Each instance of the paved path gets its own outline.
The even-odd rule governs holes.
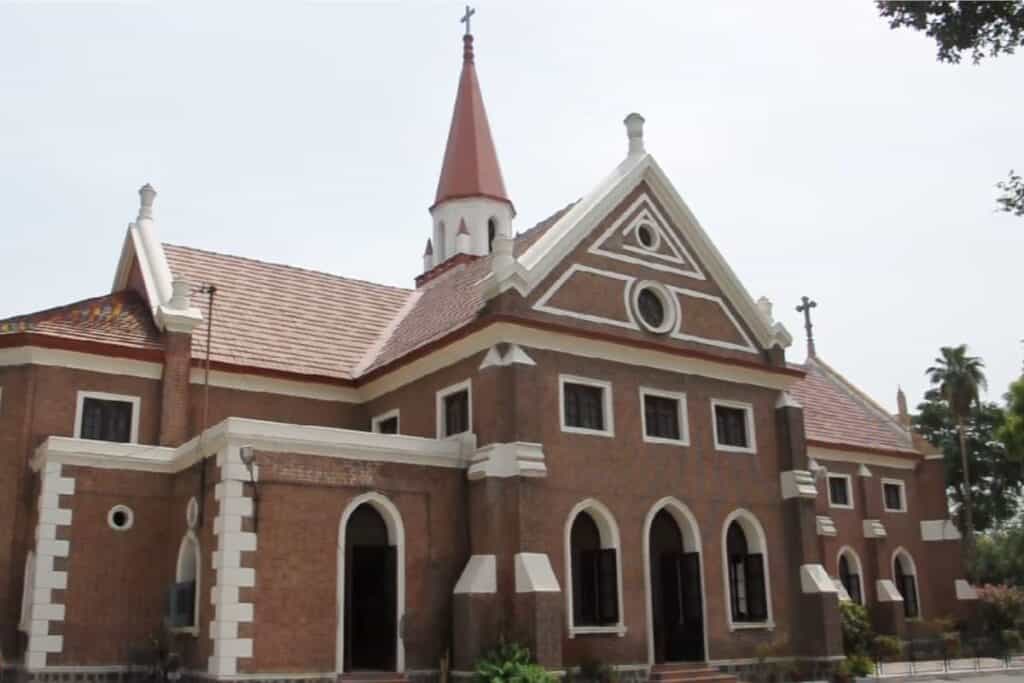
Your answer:
[[[917,683],[937,683],[941,682],[945,683],[961,681],[975,683],[1021,683],[1024,679],[1024,671],[1016,670],[1018,671],[998,672],[987,672],[982,675],[975,673],[966,673],[962,676],[956,673],[944,674],[932,677],[920,677],[916,676],[912,679]],[[886,681],[883,677],[880,681]]]

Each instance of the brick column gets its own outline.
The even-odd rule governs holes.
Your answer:
[[[191,351],[192,338],[189,333],[168,331],[165,336],[165,357],[162,384],[159,442],[160,446],[177,446],[189,439],[188,411],[190,391]]]

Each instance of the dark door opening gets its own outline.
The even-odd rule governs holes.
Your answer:
[[[345,600],[346,670],[395,670],[397,586],[396,548],[389,544],[386,524],[380,514],[369,504],[363,504],[350,515],[346,530]]]
[[[702,598],[701,590],[699,553],[685,553],[681,532],[675,520],[666,510],[661,510],[652,522],[649,540],[655,662],[678,661],[704,661]]]

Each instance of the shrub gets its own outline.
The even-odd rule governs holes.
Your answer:
[[[587,659],[581,662],[578,672],[571,674],[572,681],[584,681],[588,683],[618,683],[618,673],[611,667],[595,659]]]
[[[853,602],[840,602],[840,611],[844,650],[847,656],[865,656],[869,654],[870,646],[873,637],[873,633],[866,608]]]
[[[1005,630],[1014,628],[1016,622],[1024,617],[1024,589],[1002,585],[986,585],[977,589],[980,614],[982,618],[985,630],[990,633],[998,633]]]
[[[960,633],[956,631],[950,631],[942,634],[944,653],[946,658],[956,658],[961,655],[962,649]]]
[[[555,676],[536,663],[532,661],[529,650],[515,643],[507,643],[503,641],[495,648],[478,660],[476,668],[476,678],[479,683],[555,683]]]
[[[1022,643],[1021,633],[1016,630],[1012,629],[1006,629],[1001,632],[1001,640],[1008,653],[1016,653],[1020,651]]]
[[[876,658],[882,660],[899,658],[902,654],[903,648],[903,644],[901,640],[893,636],[879,635],[874,638],[872,645],[873,652]]]
[[[838,674],[842,677],[847,678],[869,676],[873,673],[875,669],[874,664],[869,657],[861,655],[848,656],[838,667]]]

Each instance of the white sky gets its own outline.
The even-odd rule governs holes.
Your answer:
[[[918,33],[890,30],[869,1],[821,3],[480,3],[473,24],[480,81],[520,231],[590,190],[626,153],[623,116],[634,109],[647,117],[646,143],[754,297],[768,295],[797,342],[787,355],[796,362],[804,358],[802,319],[793,309],[802,293],[816,298],[815,328],[819,354],[891,409],[900,383],[914,405],[927,385],[923,373],[941,346],[965,342],[986,361],[994,398],[1021,372],[1023,330],[1021,289],[1024,219],[994,212],[995,182],[1024,167],[1024,54],[956,66],[936,63],[934,42]],[[108,292],[125,228],[137,213],[137,188],[148,180],[159,190],[155,211],[162,240],[410,287],[419,267],[460,65],[460,2],[331,4],[0,5],[0,319]]]

